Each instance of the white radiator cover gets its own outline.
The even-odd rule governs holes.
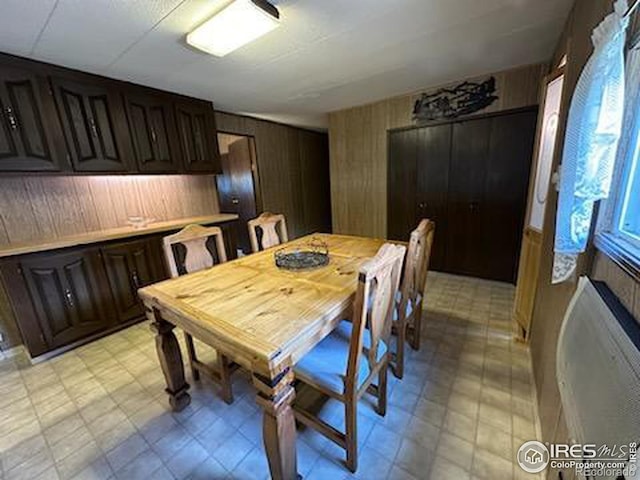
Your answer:
[[[589,443],[612,446],[640,442],[640,353],[594,286],[587,277],[582,277],[565,315],[558,341],[557,364],[557,378],[562,400],[563,411],[572,440],[582,444]]]

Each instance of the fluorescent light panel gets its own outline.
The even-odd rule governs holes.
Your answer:
[[[263,0],[258,1],[246,0],[235,0],[187,35],[186,42],[194,47],[216,56],[222,57],[242,46],[264,35],[279,26],[278,12],[275,7]]]

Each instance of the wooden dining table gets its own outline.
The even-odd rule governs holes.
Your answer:
[[[263,438],[272,478],[276,480],[291,480],[297,478],[296,431],[292,403],[295,397],[293,366],[308,352],[333,330],[340,320],[350,314],[356,290],[358,271],[363,262],[375,255],[385,241],[380,239],[328,234],[314,234],[297,239],[286,244],[215,266],[209,269],[175,278],[143,288],[139,292],[156,335],[156,345],[161,367],[165,376],[170,405],[177,411],[184,409],[190,402],[180,347],[172,330],[177,326],[218,351],[250,372],[257,394],[257,402],[263,409]],[[329,248],[329,265],[312,269],[294,271],[276,268],[273,254],[278,248],[309,245],[320,241]]]

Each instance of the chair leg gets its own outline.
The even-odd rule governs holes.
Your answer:
[[[421,331],[422,309],[422,304],[420,304],[417,309],[417,311],[414,316],[413,326],[412,333],[409,340],[410,346],[415,350],[419,350],[420,348]]]
[[[187,350],[188,357],[192,375],[194,381],[200,381],[200,373],[194,366],[194,361],[197,361],[197,358],[193,338],[191,335],[185,332],[185,339]]]
[[[232,388],[230,367],[230,363],[227,357],[217,352],[218,364],[218,369],[220,373],[220,378],[221,396],[223,400],[228,404],[232,404],[234,400],[233,395]]]
[[[406,323],[402,323],[397,326],[396,337],[396,345],[395,360],[393,363],[393,372],[395,376],[399,379],[403,379],[404,369],[404,355],[406,338],[406,334],[407,328]]]
[[[346,433],[345,437],[346,443],[346,467],[352,472],[356,472],[358,460],[357,429],[357,396],[347,397],[345,404],[345,421]]]
[[[385,416],[387,407],[387,384],[388,366],[388,362],[385,362],[380,371],[379,375],[377,393],[377,413],[381,416]]]

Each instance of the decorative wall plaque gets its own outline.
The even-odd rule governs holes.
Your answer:
[[[414,105],[413,118],[414,122],[420,122],[445,118],[452,118],[473,113],[487,107],[498,98],[495,94],[495,79],[493,76],[480,83],[466,81],[453,88],[442,88],[431,94],[423,93]]]

